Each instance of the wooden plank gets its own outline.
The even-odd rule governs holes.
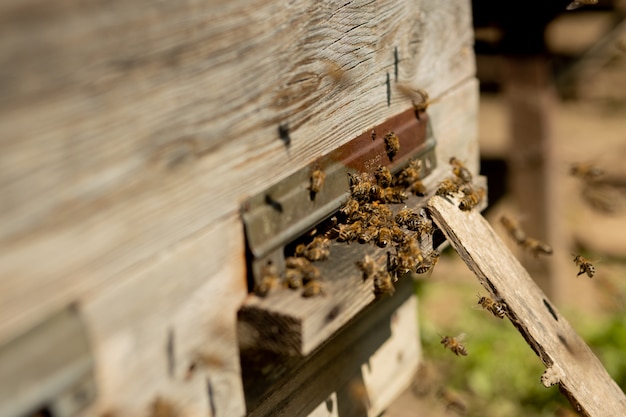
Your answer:
[[[299,0],[285,7],[269,0],[206,3],[99,1],[88,4],[37,1],[3,1],[1,8],[0,46],[5,53],[0,58],[0,150],[0,344],[61,306],[124,279],[149,266],[173,245],[236,213],[240,202],[380,122],[410,106],[409,99],[396,92],[394,53],[397,49],[398,82],[410,82],[443,100],[432,107],[435,128],[449,133],[448,145],[472,146],[464,135],[476,108],[469,0],[423,1],[358,1],[320,7],[314,0]],[[288,125],[291,144],[287,149],[277,133],[279,124]],[[460,119],[452,121],[440,110],[447,106],[455,108]],[[387,104],[387,73],[391,81],[391,98]],[[337,66],[344,75],[338,80],[333,70]]]
[[[333,395],[337,397],[335,405],[341,417],[378,416],[402,390],[408,386],[421,356],[421,349],[417,335],[417,301],[411,280],[403,280],[394,297],[386,297],[377,304],[363,310],[350,326],[343,329],[326,344],[307,357],[264,355],[264,351],[248,347],[242,351],[243,376],[249,417],[272,416],[305,416],[319,412],[319,405]]]
[[[453,246],[477,277],[482,286],[494,297],[500,298],[508,305],[508,317],[547,368],[540,381],[546,386],[557,384],[578,412],[590,417],[613,416],[626,416],[626,397],[619,387],[611,378],[600,362],[583,340],[571,327],[567,321],[534,282],[530,276],[478,212],[462,212],[454,205],[440,197],[433,197],[429,202],[429,207],[435,220]]]
[[[159,395],[171,402],[186,416],[241,416],[245,413],[236,331],[236,312],[247,294],[245,271],[243,233],[238,217],[231,216],[213,227],[181,243],[144,268],[126,276],[100,291],[91,293],[82,302],[81,309],[90,330],[91,340],[97,367],[96,372],[98,391],[97,403],[84,414],[88,416],[110,411],[125,416],[145,416],[150,403]],[[188,378],[189,365],[197,363],[195,372]]]

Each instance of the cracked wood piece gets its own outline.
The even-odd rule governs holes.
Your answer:
[[[509,318],[547,368],[540,381],[546,386],[557,384],[578,412],[590,417],[616,416],[626,416],[626,398],[620,388],[611,378],[601,363],[584,341],[572,328],[567,321],[549,301],[519,262],[508,249],[479,212],[462,212],[444,198],[434,196],[428,203],[433,219],[462,258],[476,275],[482,286],[493,295],[501,298],[508,304]]]

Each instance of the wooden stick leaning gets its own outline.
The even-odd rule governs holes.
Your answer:
[[[559,384],[561,389],[577,411],[589,417],[626,416],[626,397],[619,387],[611,378],[596,356],[547,298],[479,212],[475,211],[462,211],[445,198],[435,196],[430,199],[428,207],[433,219],[468,266],[475,274],[483,287],[493,296],[506,301],[508,317],[547,368],[541,379],[544,386]]]

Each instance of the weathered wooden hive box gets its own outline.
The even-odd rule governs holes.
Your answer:
[[[479,165],[476,133],[477,99],[470,0],[280,1],[111,1],[77,2],[8,0],[0,6],[0,332],[0,416],[169,415],[168,406],[184,416],[305,415],[379,415],[408,384],[420,359],[416,301],[410,276],[397,280],[394,295],[376,296],[371,277],[363,281],[354,261],[388,252],[373,244],[333,244],[330,259],[320,262],[322,295],[302,298],[300,289],[272,288],[264,298],[254,294],[269,266],[283,272],[290,251],[334,220],[349,195],[349,173],[372,172],[380,164],[397,173],[413,159],[422,161],[424,182],[429,193],[450,171],[449,159],[455,155],[475,174]],[[327,175],[320,192],[311,193],[309,175],[318,168]],[[414,109],[418,88],[427,92],[432,103],[424,113]],[[393,131],[399,136],[400,152],[390,152],[383,136]],[[404,203],[419,208],[427,197],[411,197]]]

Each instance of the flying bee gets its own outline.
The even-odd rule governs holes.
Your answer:
[[[432,270],[438,262],[440,255],[438,251],[434,250],[428,255],[427,255],[421,263],[416,266],[415,272],[418,274],[424,274]]]
[[[360,206],[359,202],[355,199],[351,198],[340,208],[340,212],[347,218],[351,217],[352,215],[358,211]]]
[[[503,225],[507,232],[514,241],[521,245],[526,240],[526,236],[524,232],[516,221],[504,215],[499,218],[502,225]]]
[[[451,196],[459,191],[459,187],[460,185],[457,178],[456,177],[452,178],[447,178],[442,181],[439,185],[437,189],[435,194],[439,196]]]
[[[386,188],[381,191],[383,191],[381,200],[387,203],[403,203],[408,197],[406,193],[402,189],[398,188]]]
[[[466,402],[459,394],[446,388],[442,387],[437,393],[437,397],[441,399],[445,404],[446,412],[450,411],[454,411],[461,415],[466,415],[467,413],[468,406]]]
[[[453,156],[449,161],[453,168],[453,174],[463,182],[466,183],[472,183],[472,175],[471,173],[460,160]]]
[[[384,137],[386,152],[390,160],[393,160],[393,157],[399,152],[400,148],[400,142],[398,136],[393,132],[388,132]]]
[[[304,286],[304,288],[302,292],[302,296],[306,298],[307,298],[324,294],[322,286],[320,281],[318,280],[309,280]]]
[[[481,296],[478,293],[478,299],[479,297],[478,304],[484,309],[490,312],[495,316],[501,319],[506,315],[507,308],[505,303],[496,301],[491,298],[487,296]]]
[[[574,256],[573,262],[579,267],[579,271],[577,275],[578,277],[584,273],[590,278],[594,277],[595,272],[595,268],[593,264],[586,258],[580,255],[571,254]]]
[[[601,169],[595,166],[590,163],[572,163],[570,166],[570,174],[575,177],[585,181],[594,181],[604,176],[605,172]]]
[[[486,195],[486,190],[482,187],[471,190],[468,194],[461,198],[459,204],[459,208],[464,211],[468,211],[471,210],[480,204],[480,202],[484,199]]]
[[[310,178],[310,184],[309,189],[312,196],[314,196],[321,191],[325,181],[326,175],[324,171],[320,169],[320,168],[317,164],[316,167],[312,170]]]
[[[393,295],[395,291],[391,275],[385,268],[382,268],[377,271],[374,277],[374,292],[376,296],[381,296],[385,294]]]
[[[420,180],[420,177],[423,165],[421,160],[417,159],[418,160],[412,159],[407,166],[407,167],[400,171],[397,175],[394,182],[395,184],[407,187]]]
[[[536,257],[540,254],[552,255],[553,251],[552,247],[534,238],[526,237],[522,243],[522,246],[530,253],[535,257]]]
[[[376,243],[378,247],[383,248],[387,246],[391,242],[393,238],[391,229],[388,227],[382,227],[378,229],[378,233],[376,237]]]
[[[384,166],[380,165],[382,166],[378,166],[374,174],[376,179],[379,186],[385,188],[390,186],[392,182],[392,176],[388,168]]]
[[[430,100],[428,93],[424,89],[412,87],[412,86],[406,83],[398,83],[397,88],[400,93],[411,99],[416,114],[426,111],[430,104],[434,104],[436,100]]]
[[[260,273],[261,276],[259,281],[255,287],[254,291],[258,296],[263,297],[267,296],[267,295],[271,289],[275,288],[279,285],[280,279],[276,266],[270,262],[262,267]]]
[[[458,356],[458,355],[467,356],[468,354],[466,347],[459,342],[462,340],[462,335],[455,337],[450,337],[448,336],[442,337],[441,342],[445,348],[449,349]]]
[[[369,255],[365,255],[364,259],[356,262],[357,266],[363,273],[363,280],[365,281],[369,279],[374,277],[375,274],[378,267],[376,263]]]

